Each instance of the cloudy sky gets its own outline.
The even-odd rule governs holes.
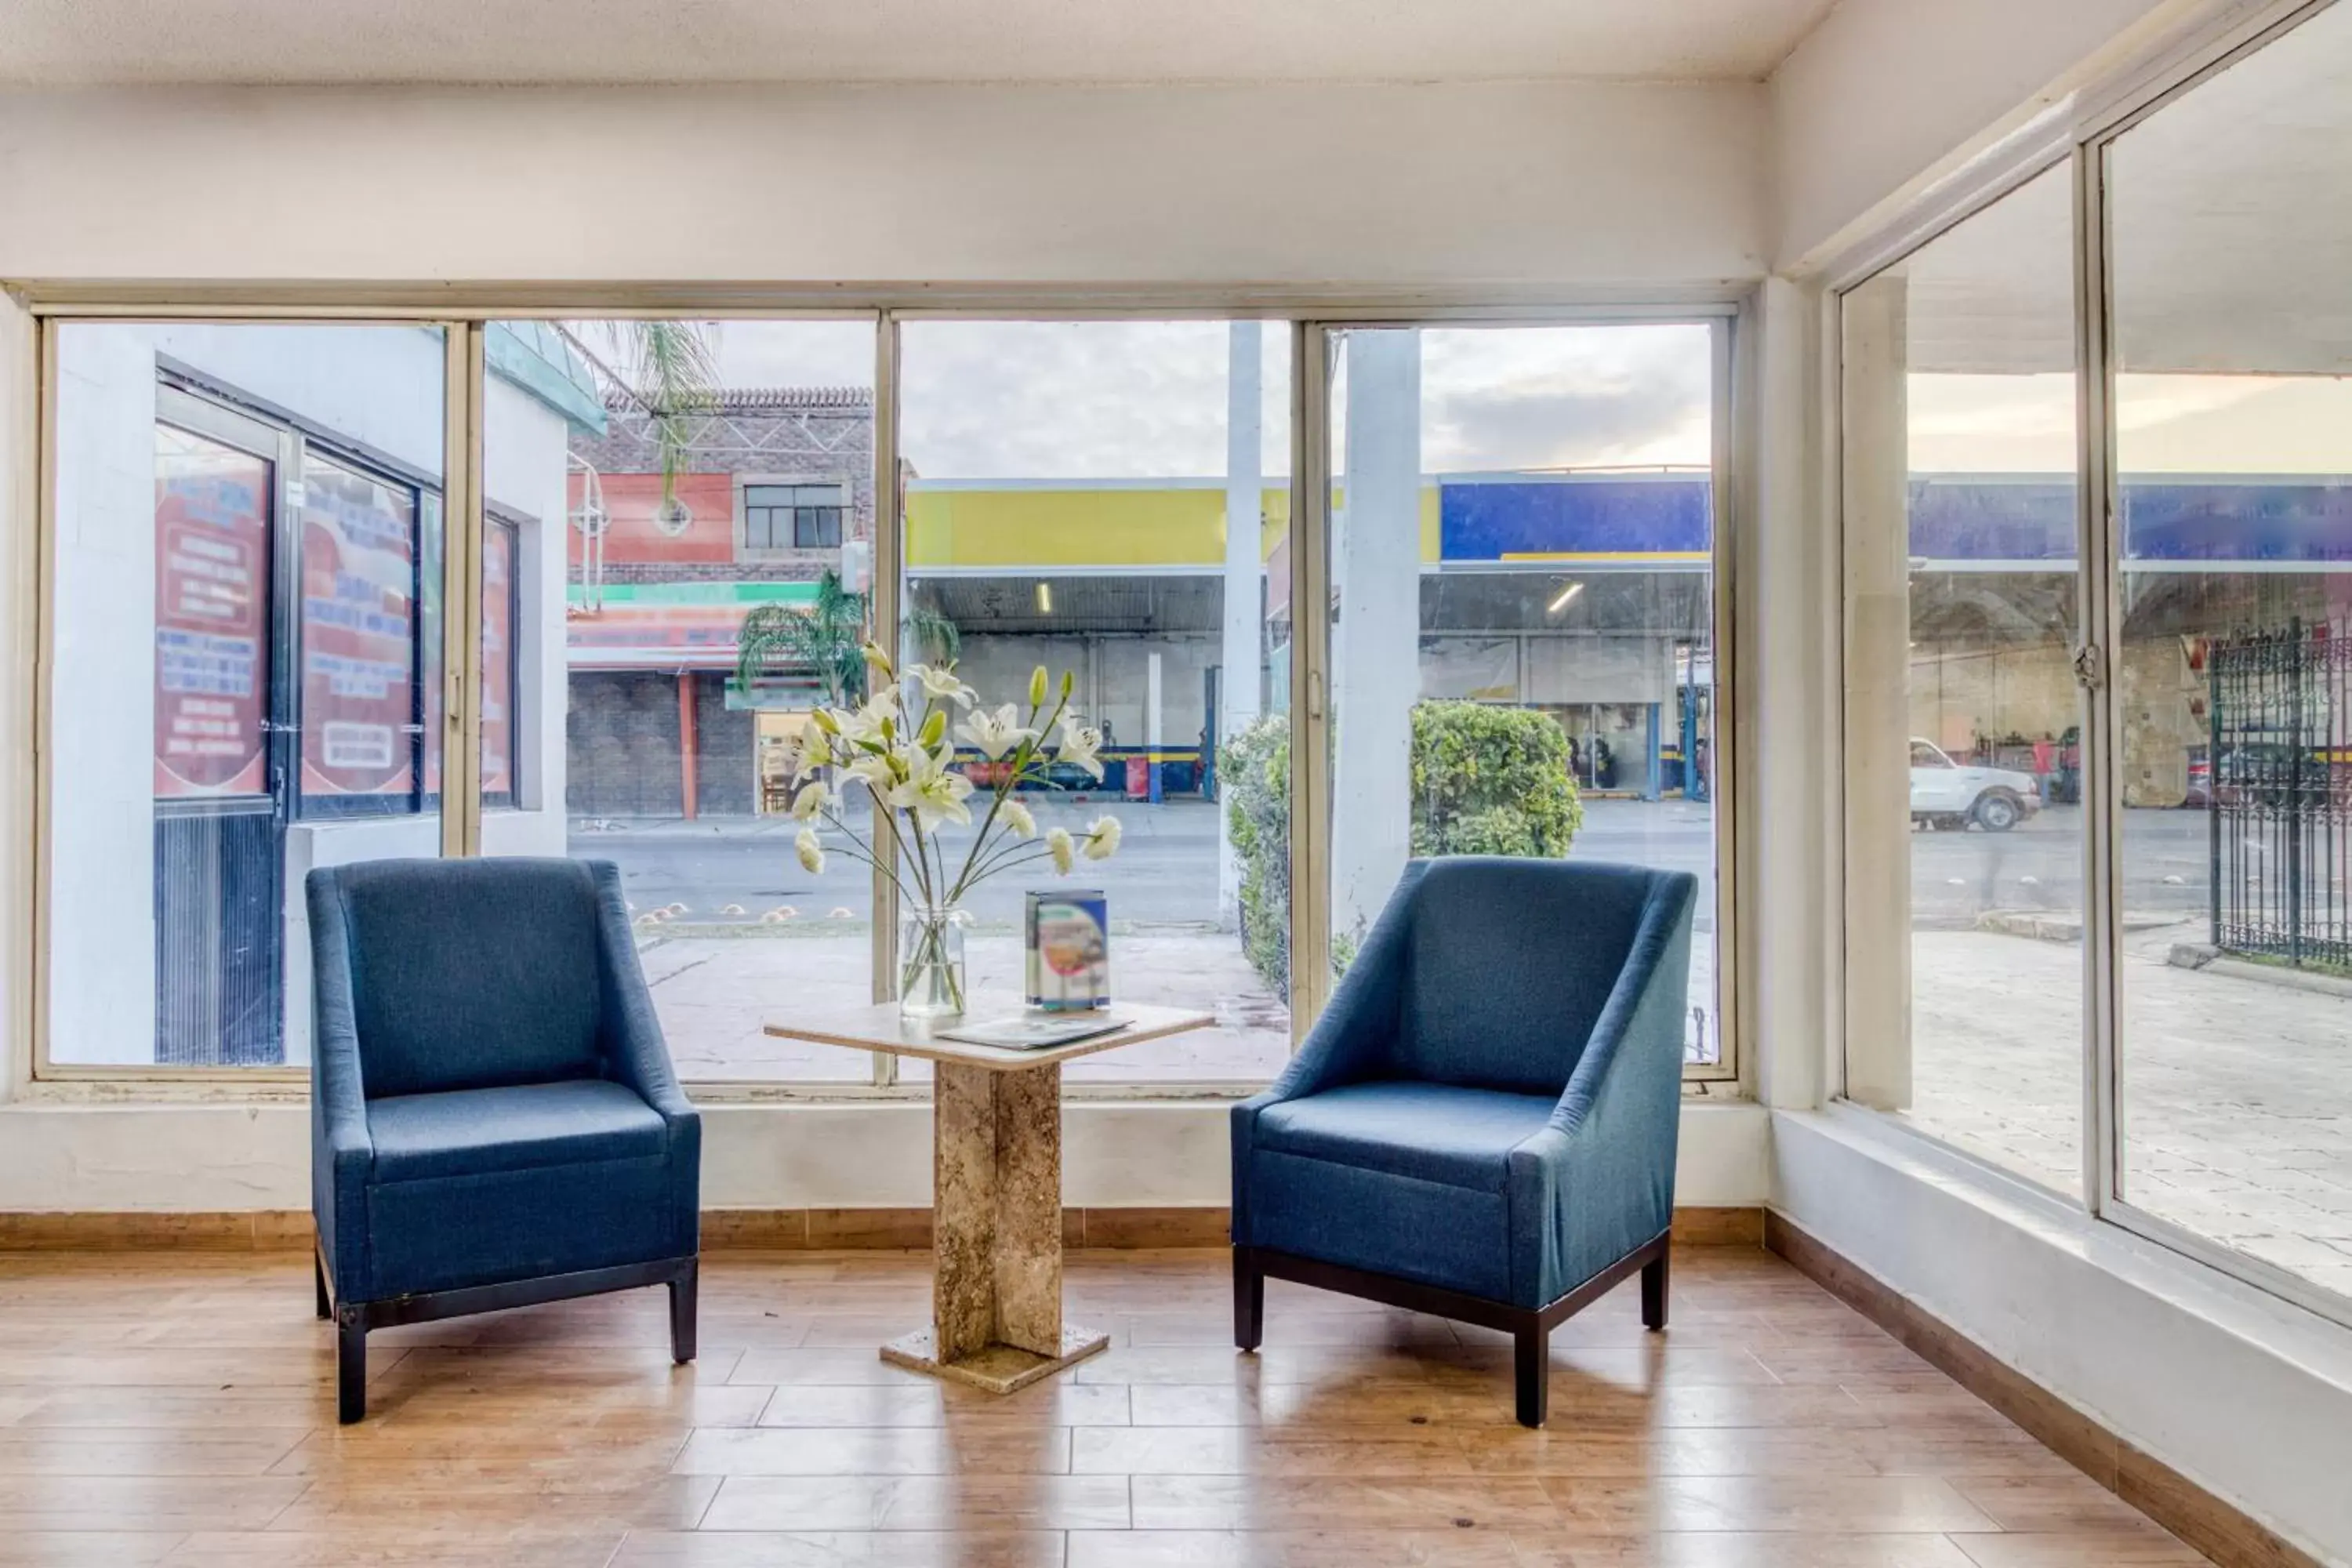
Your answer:
[[[2117,379],[2116,414],[2120,465],[2127,473],[2343,473],[2352,467],[2352,382],[2337,377],[2125,374]],[[1911,468],[1921,472],[2071,473],[2075,462],[2076,388],[2074,374],[1912,374],[1907,386]]]
[[[1231,329],[1223,321],[1017,323],[915,321],[902,328],[903,450],[927,479],[1213,477],[1225,471]],[[1423,332],[1423,468],[1431,472],[1511,468],[1706,463],[1710,447],[1708,332],[1702,327],[1607,326],[1549,329],[1433,330]],[[732,385],[872,384],[871,329],[860,322],[733,322],[716,328],[721,374]],[[1288,331],[1282,322],[1260,330],[1262,466],[1268,476],[1288,472]]]

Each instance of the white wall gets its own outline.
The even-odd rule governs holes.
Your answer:
[[[2188,12],[2216,9],[2208,0],[1842,0],[1777,69],[1769,84],[1776,217],[1772,250],[1776,269],[1790,270],[1845,238],[1874,210],[1969,147],[1987,142],[1998,124],[2013,123],[2060,98],[2097,62],[2113,58]]]
[[[961,86],[492,89],[86,89],[0,93],[0,212],[42,215],[0,231],[0,279],[768,279],[1449,285],[1513,282],[1685,287],[1757,276],[1766,255],[1763,91],[1756,84],[1515,84],[1028,87]]]
[[[559,856],[566,852],[564,815],[568,685],[566,605],[568,520],[568,426],[562,415],[509,384],[493,377],[484,404],[484,490],[489,502],[520,522],[517,691],[522,724],[518,748],[521,791],[514,808],[486,812],[482,831],[485,853]]]
[[[0,1105],[0,1209],[43,1211],[205,1211],[309,1208],[309,1110],[299,1103],[240,1105]],[[706,1105],[702,1197],[706,1207],[893,1207],[928,1205],[931,1183],[930,1108],[923,1103],[737,1104]],[[1229,1109],[1216,1102],[1122,1103],[1083,1101],[1065,1107],[1065,1202],[1075,1206],[1222,1206],[1229,1201]],[[1754,1105],[1690,1104],[1684,1109],[1676,1199],[1684,1206],[1754,1206],[1767,1192],[1766,1113]]]

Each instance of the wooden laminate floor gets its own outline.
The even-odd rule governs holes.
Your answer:
[[[1643,1334],[1633,1282],[1555,1333],[1551,1426],[1532,1434],[1512,1423],[1508,1343],[1502,1337],[1271,1281],[1264,1352],[1235,1354],[1223,1252],[1082,1253],[1070,1259],[1072,1316],[1113,1333],[1112,1350],[1055,1382],[999,1400],[883,1364],[875,1346],[928,1316],[928,1258],[916,1254],[722,1255],[705,1260],[699,1363],[669,1365],[663,1296],[654,1290],[378,1334],[367,1423],[335,1426],[330,1331],[313,1319],[309,1262],[302,1255],[0,1256],[0,1564],[277,1568],[394,1563],[612,1568],[850,1564],[1103,1568],[1519,1564],[1556,1568],[2158,1568],[2203,1561],[1773,1257],[1740,1247],[1679,1251],[1670,1331]]]

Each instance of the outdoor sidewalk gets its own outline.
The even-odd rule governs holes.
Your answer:
[[[870,1082],[871,1062],[863,1053],[766,1036],[764,1023],[824,1007],[862,1005],[870,999],[870,930],[864,921],[809,922],[782,934],[665,937],[642,949],[643,966],[681,1077],[688,1080]],[[1113,994],[1124,1000],[1213,1011],[1219,1026],[1081,1058],[1063,1069],[1070,1082],[1108,1079],[1261,1085],[1280,1071],[1291,1049],[1286,1009],[1246,963],[1237,935],[1212,931],[1139,931],[1114,927],[1111,943]],[[1017,1011],[1024,986],[1020,932],[982,926],[967,939],[975,1015],[985,1015],[993,1002]],[[908,1061],[902,1076],[919,1079],[925,1063]]]
[[[2159,1217],[2352,1296],[2352,1000],[2232,974],[2176,967],[2166,962],[2173,942],[2201,940],[2200,921],[2137,931],[2126,937],[2123,1067],[2126,1198]],[[2083,1192],[2081,945],[1990,932],[1921,931],[1913,935],[1915,1125],[2075,1198]]]

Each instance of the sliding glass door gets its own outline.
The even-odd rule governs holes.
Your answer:
[[[2071,154],[1840,293],[1847,825],[1846,1093],[2004,1169],[2080,1198],[2095,1213],[2352,1321],[2352,15],[2316,5],[2164,96],[2083,137]],[[1995,786],[2023,806],[1986,814]]]

